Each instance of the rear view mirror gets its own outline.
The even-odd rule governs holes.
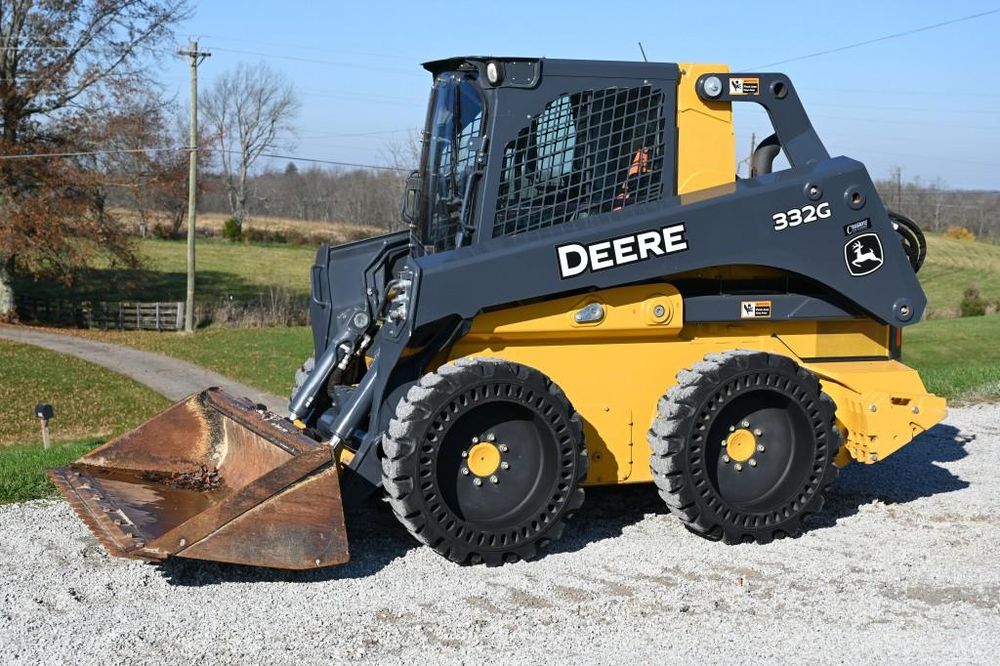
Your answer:
[[[406,180],[401,205],[401,218],[407,225],[412,226],[415,224],[415,218],[418,208],[420,184],[419,171],[412,171]]]

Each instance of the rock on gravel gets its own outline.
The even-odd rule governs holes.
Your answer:
[[[541,560],[496,568],[458,567],[413,542],[382,505],[350,520],[353,563],[342,568],[295,574],[180,560],[157,566],[109,558],[62,501],[46,501],[0,507],[0,662],[55,663],[309,663],[334,661],[547,663],[557,659],[575,662],[726,662],[774,660],[801,662],[994,662],[1000,651],[1000,482],[998,476],[1000,405],[955,408],[947,422],[881,464],[844,470],[825,510],[802,538],[761,546],[728,547],[692,536],[665,512],[651,486],[589,491],[587,503],[553,551]]]

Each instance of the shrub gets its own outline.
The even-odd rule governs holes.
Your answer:
[[[251,227],[247,227],[243,232],[243,241],[250,243],[288,243],[286,232],[279,230],[262,229]]]
[[[975,234],[967,228],[959,225],[951,225],[943,233],[944,237],[950,238],[958,240],[974,241],[976,238]]]
[[[243,231],[239,222],[233,217],[226,219],[222,227],[222,236],[227,240],[238,242],[242,240],[243,236]]]
[[[987,300],[983,298],[978,288],[974,287],[969,287],[964,291],[962,300],[960,304],[960,312],[962,317],[978,316],[982,316],[986,314],[987,307],[989,304]]]
[[[175,240],[181,238],[181,233],[179,229],[175,230],[171,225],[167,225],[158,223],[152,227],[152,233],[153,237],[163,240]]]

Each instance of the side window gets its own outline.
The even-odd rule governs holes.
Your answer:
[[[561,95],[552,102],[505,146],[493,237],[509,235],[551,226],[661,198],[664,142],[663,94],[648,85],[636,88],[608,88]]]
[[[572,110],[570,97],[564,95],[548,105],[537,121],[535,140],[538,147],[538,180],[542,182],[553,181],[570,175],[573,170],[573,165],[576,131]]]

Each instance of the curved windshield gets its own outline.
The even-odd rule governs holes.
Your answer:
[[[483,101],[473,73],[448,72],[438,75],[434,83],[426,147],[425,212],[424,243],[439,251],[455,247],[461,223],[461,210],[467,187],[475,167],[476,154],[483,123]]]

